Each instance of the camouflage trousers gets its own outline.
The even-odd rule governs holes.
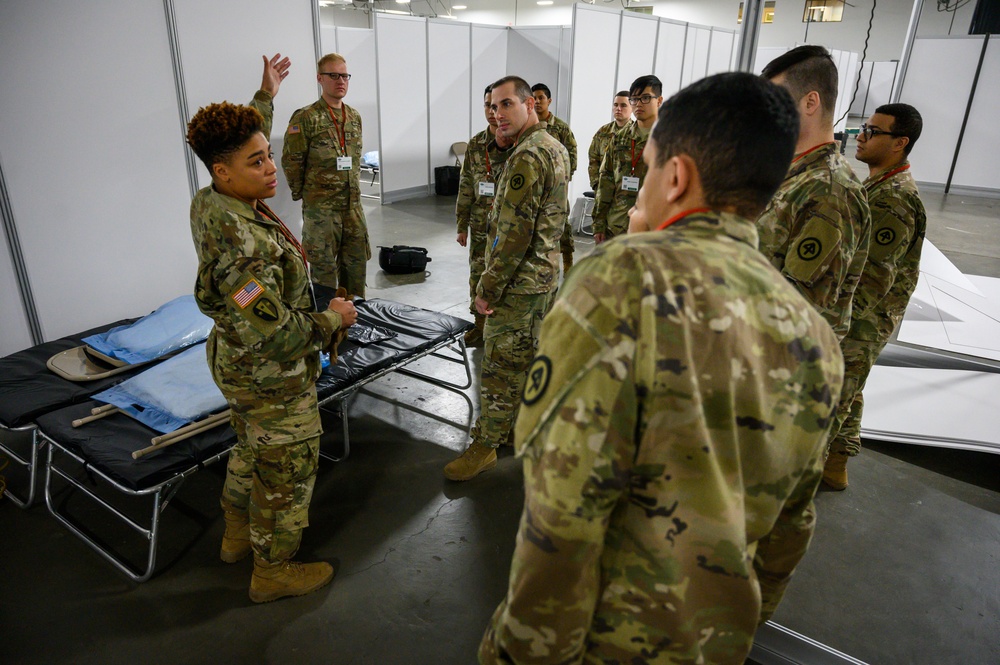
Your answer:
[[[355,205],[346,210],[330,210],[318,205],[303,205],[303,221],[302,242],[310,264],[312,281],[334,289],[342,285],[349,294],[361,297],[365,297],[367,262],[371,257],[371,250],[364,212],[360,205]]]
[[[518,411],[528,370],[536,353],[541,324],[553,301],[553,293],[537,294],[506,294],[493,307],[495,312],[486,318],[484,329],[484,352],[482,364],[480,399],[480,415],[471,432],[472,441],[495,448],[509,442]]]
[[[861,423],[863,411],[863,390],[871,369],[886,343],[885,341],[863,341],[845,337],[841,343],[845,365],[843,390],[838,405],[829,445],[829,453],[855,456],[859,454],[861,447]]]
[[[468,240],[470,277],[469,281],[470,289],[470,311],[473,315],[478,314],[475,308],[476,289],[485,268],[485,254],[487,242],[487,225],[485,221],[480,225],[470,223],[468,234]]]
[[[249,516],[251,544],[256,557],[271,562],[287,561],[294,556],[300,545],[303,529],[308,526],[308,511],[317,470],[321,429],[316,392],[314,388],[300,395],[264,403],[244,395],[225,394],[232,410],[231,423],[239,439],[230,453],[221,503],[226,512]]]

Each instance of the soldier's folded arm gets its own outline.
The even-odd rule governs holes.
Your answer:
[[[497,219],[496,241],[493,248],[487,250],[488,261],[476,292],[488,303],[495,304],[510,281],[529,247],[534,231],[540,201],[545,189],[544,179],[539,178],[540,167],[527,159],[522,159],[512,170],[505,189],[497,203],[500,207]]]
[[[813,498],[822,476],[822,462],[820,457],[818,463],[804,472],[783,507],[772,530],[758,542],[753,565],[761,590],[761,612],[758,625],[762,625],[771,617],[780,602],[796,566],[805,554],[815,529],[816,514]]]
[[[305,115],[300,111],[296,111],[290,118],[288,127],[285,132],[281,160],[281,166],[292,195],[292,200],[298,200],[302,198],[309,145],[307,134],[307,129],[304,125]]]
[[[241,342],[260,357],[279,362],[291,362],[328,347],[332,337],[342,325],[341,315],[333,311],[307,312],[292,307],[281,299],[279,284],[282,272],[280,267],[268,264],[258,258],[226,256],[217,262],[213,272],[216,286],[225,297],[228,313],[234,329]]]
[[[525,507],[518,535],[506,603],[483,639],[493,641],[480,652],[499,654],[497,662],[528,663],[579,663],[586,648],[586,639],[599,598],[601,583],[601,559],[610,517],[627,486],[628,473],[632,463],[631,439],[608,432],[635,432],[636,395],[630,371],[614,376],[608,367],[622,367],[621,347],[611,348],[600,336],[578,324],[580,311],[573,315],[563,299],[546,318],[546,330],[566,332],[539,348],[539,358],[546,357],[551,363],[550,378],[537,402],[527,405],[528,396],[540,388],[527,388],[518,424],[518,440],[522,439],[525,477]]]

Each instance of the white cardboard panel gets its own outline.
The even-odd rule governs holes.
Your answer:
[[[870,88],[874,62],[868,61],[863,61],[861,67],[859,89],[858,93],[850,108],[850,114],[857,116],[865,115],[866,103]]]
[[[455,158],[450,149],[452,143],[469,140],[466,122],[471,113],[470,102],[471,94],[469,77],[470,61],[470,24],[430,20],[427,24],[429,73],[428,86],[430,130],[429,134],[430,154],[430,182],[433,182],[433,167],[454,164]]]
[[[560,94],[555,113],[569,122],[573,122],[570,112],[570,79],[572,67],[572,26],[562,26],[561,33],[559,64],[559,86]]]
[[[709,50],[711,38],[711,28],[689,25],[688,28],[682,82],[682,88],[693,82],[705,77],[707,71]]]
[[[918,182],[944,184],[947,180],[982,46],[983,36],[942,38],[915,38],[905,79],[902,85],[900,101],[911,104],[920,110],[924,125],[921,137],[911,152],[912,172]]]
[[[562,28],[558,26],[550,27],[516,27],[508,30],[507,61],[507,74],[523,77],[530,84],[543,83],[551,89],[555,113],[565,119],[565,112],[560,110],[565,107],[561,99],[559,68],[560,46],[562,35]]]
[[[996,162],[996,153],[1000,143],[1000,125],[996,122],[1000,114],[1000,72],[1000,39],[991,38],[986,52],[955,171],[952,185],[999,190],[1000,186],[1000,170]],[[919,141],[914,149],[921,146]]]
[[[867,100],[865,104],[863,114],[866,119],[871,115],[878,106],[889,103],[893,83],[896,77],[899,61],[881,61],[875,62],[868,86]]]
[[[757,74],[761,74],[764,68],[774,59],[791,49],[787,47],[759,47],[756,52],[752,71]]]
[[[379,132],[374,30],[365,28],[336,27],[337,52],[344,56],[352,77],[349,83],[349,91],[345,101],[362,115],[363,126],[363,152],[379,149]],[[328,51],[324,42],[324,53]]]
[[[318,98],[311,7],[309,0],[294,0],[278,5],[267,0],[219,0],[209,3],[192,0],[174,0],[175,11],[189,111],[192,116],[200,107],[225,100],[236,103],[248,103],[261,83],[262,54],[280,53],[291,58],[293,66],[275,98],[271,146],[279,166],[277,195],[267,202],[294,232],[301,229],[301,205],[292,201],[280,164],[284,134],[289,119],[295,110],[313,103]],[[199,161],[198,172],[200,187],[211,184],[209,173]],[[258,33],[260,39],[246,40],[241,36]],[[263,23],[268,30],[259,31]]]
[[[196,264],[189,228],[190,195],[186,175],[184,135],[178,110],[162,3],[109,0],[99,3],[0,3],[0,88],[8,92],[0,96],[0,147],[11,203],[45,339],[53,339],[128,316],[147,313],[161,303],[191,290]]]
[[[618,67],[615,91],[622,89],[629,89],[632,83],[636,78],[653,73],[654,63],[654,51],[649,47],[656,43],[658,20],[653,17],[631,16],[626,14],[622,14],[620,30]]]
[[[507,47],[507,28],[487,26],[471,25],[471,59],[470,122],[468,136],[472,136],[485,128],[486,122],[482,105],[483,101],[483,91],[487,86],[506,75]]]
[[[428,165],[427,51],[425,19],[378,13],[375,18],[376,44],[376,58],[379,65],[378,87],[381,156],[381,175],[383,202],[427,194],[429,186]]]
[[[17,286],[14,268],[7,247],[5,234],[0,234],[0,311],[4,315],[0,319],[0,357],[2,357],[31,346],[32,342],[27,320]]]
[[[708,59],[707,75],[730,71],[730,64],[732,60],[736,33],[732,31],[717,28],[713,28],[711,32],[711,41]]]
[[[663,84],[663,96],[665,100],[682,88],[681,83],[683,76],[687,28],[686,24],[661,19],[659,29],[654,72]]]
[[[571,183],[570,198],[571,203],[589,189],[588,177],[585,160],[593,136],[599,127],[610,121],[607,103],[595,103],[595,93],[603,95],[598,101],[610,99],[616,90],[614,86],[617,73],[614,60],[605,50],[593,48],[593,44],[607,44],[617,32],[619,25],[619,13],[578,3],[573,6],[573,59],[570,110],[573,121],[573,128],[578,144],[580,163]]]

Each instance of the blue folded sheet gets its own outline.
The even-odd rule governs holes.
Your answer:
[[[192,295],[185,295],[169,301],[150,314],[132,324],[111,329],[106,332],[84,338],[83,342],[100,353],[130,364],[147,362],[205,340],[214,325],[213,320],[200,312]]]
[[[147,426],[161,433],[168,433],[227,407],[227,402],[213,380],[207,361],[205,345],[199,344],[109,389],[95,395],[93,399],[116,406]]]

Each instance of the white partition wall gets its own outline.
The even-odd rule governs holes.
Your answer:
[[[352,77],[349,83],[349,91],[345,101],[362,115],[363,126],[363,152],[379,150],[379,116],[378,112],[374,30],[363,28],[336,27],[336,51],[345,57]],[[324,52],[330,51],[326,47],[324,34]]]
[[[178,38],[190,116],[204,105],[225,100],[236,103],[247,103],[261,84],[262,55],[280,53],[291,58],[292,66],[275,99],[271,144],[279,170],[279,189],[269,204],[294,231],[301,229],[301,205],[292,199],[279,165],[284,135],[289,118],[295,110],[313,103],[318,97],[313,39],[302,39],[313,35],[311,0],[290,0],[279,5],[267,0],[217,0],[207,3],[196,0],[174,0]],[[211,183],[208,171],[198,162],[199,185],[203,187]],[[247,40],[243,36],[258,33],[258,38]],[[266,30],[260,31],[261,24],[268,26]]]
[[[681,87],[685,87],[691,83],[705,77],[708,70],[708,58],[712,32],[711,28],[689,24],[688,26]]]
[[[918,183],[946,184],[955,151],[983,42],[984,36],[965,37],[919,38],[914,40],[906,77],[902,85],[900,101],[911,104],[920,110],[925,125],[920,139],[911,152],[912,172]],[[981,78],[980,88],[989,80]]]
[[[566,119],[569,106],[560,87],[560,59],[563,30],[560,26],[542,27],[529,27],[511,27],[508,31],[507,56],[507,74],[521,76],[531,85],[538,83],[544,83],[551,89],[554,105],[551,111],[561,118]]]
[[[468,140],[470,135],[464,120],[471,115],[471,87],[469,73],[471,65],[470,36],[471,25],[443,20],[427,20],[428,68],[428,103],[429,118],[430,182],[434,182],[433,171],[434,167],[455,164],[455,158],[450,149],[453,143]]]
[[[735,55],[737,34],[735,31],[718,28],[711,28],[711,42],[708,56],[707,75],[731,71]]]
[[[621,15],[619,42],[617,78],[614,87],[615,91],[622,89],[628,90],[635,78],[653,73],[655,49],[659,20],[653,16],[631,15],[626,13]],[[605,109],[610,108],[610,94]]]
[[[663,95],[665,99],[680,90],[683,77],[687,35],[687,24],[661,18],[659,26],[654,71],[663,84]]]
[[[100,3],[3,2],[0,7],[0,84],[5,93],[0,98],[0,151],[10,200],[44,338],[51,339],[128,316],[144,313],[168,299],[190,291],[196,265],[187,221],[190,199],[184,153],[183,133],[175,93],[163,3],[108,0]]]
[[[851,108],[851,114],[867,118],[873,113],[875,108],[889,102],[891,91],[896,75],[899,62],[895,60],[891,61],[864,62],[862,66],[860,88],[857,96]]]
[[[1000,145],[1000,125],[997,121],[1000,116],[1000,87],[996,86],[1000,79],[1000,38],[991,38],[988,44],[968,120],[952,182],[953,186],[980,189],[1000,190],[1000,170],[996,162],[997,149]],[[919,141],[914,149],[921,146]]]
[[[503,27],[472,25],[470,43],[471,60],[470,83],[470,122],[468,136],[472,136],[485,128],[486,124],[482,106],[483,100],[483,92],[486,86],[506,75],[507,49],[507,28]]]
[[[427,194],[430,190],[429,171],[429,147],[427,31],[425,19],[379,13],[375,18],[376,60],[378,67],[378,85],[381,162],[382,202],[386,203]]]

